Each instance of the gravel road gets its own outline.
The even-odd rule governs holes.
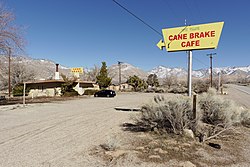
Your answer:
[[[98,166],[94,159],[88,156],[87,151],[95,145],[98,145],[106,141],[108,137],[117,134],[121,132],[120,124],[129,120],[131,112],[123,112],[114,110],[114,107],[140,107],[143,103],[147,103],[156,94],[144,94],[131,93],[127,94],[118,94],[118,96],[114,98],[96,98],[92,97],[84,99],[71,100],[61,102],[38,104],[32,104],[25,107],[7,106],[0,106],[0,167],[17,167],[21,166],[25,167],[52,166]]]

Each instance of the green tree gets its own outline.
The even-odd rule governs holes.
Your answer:
[[[107,62],[102,62],[102,66],[100,70],[99,75],[97,75],[96,80],[97,78],[97,82],[99,85],[100,89],[106,88],[111,85],[111,80],[113,80],[109,77],[108,76],[107,68],[106,63]]]
[[[150,74],[147,79],[147,84],[153,87],[158,87],[159,86],[159,82],[156,74]]]
[[[133,86],[134,90],[134,91],[138,91],[144,89],[146,89],[147,85],[145,81],[139,78],[138,76],[134,75],[135,76],[130,76],[128,80],[127,81],[128,84],[132,86]]]

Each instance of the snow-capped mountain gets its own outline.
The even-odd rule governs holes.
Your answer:
[[[243,67],[227,67],[217,68],[213,68],[213,74],[215,75],[219,73],[224,74],[222,75],[234,76],[249,77],[250,75],[250,64],[249,66]],[[155,74],[160,78],[165,78],[165,77],[173,75],[179,77],[186,76],[188,71],[182,68],[170,68],[162,66],[158,66],[150,71],[149,74]],[[197,70],[193,70],[192,75],[193,77],[202,78],[208,77],[210,73],[210,69],[201,69]]]
[[[40,59],[35,59],[25,56],[16,56],[11,58],[12,66],[20,64],[25,68],[26,72],[32,71],[35,76],[35,80],[48,79],[53,79],[55,71],[55,62],[50,60]],[[187,77],[187,70],[183,68],[171,68],[163,66],[159,66],[154,68],[150,71],[146,72],[139,68],[127,63],[121,63],[121,82],[126,82],[129,77],[135,75],[143,79],[147,79],[148,74],[156,74],[160,80],[168,76]],[[215,75],[219,73],[219,72],[224,75],[228,76],[232,78],[250,78],[250,65],[243,67],[231,67],[213,68],[213,74]],[[0,58],[0,86],[3,81],[7,79],[8,71],[8,57],[2,55]],[[108,73],[112,80],[113,85],[119,83],[119,68],[118,64],[114,64],[108,68]],[[209,69],[202,69],[198,70],[193,70],[192,75],[197,78],[205,78],[209,77],[210,71]],[[59,64],[59,72],[70,76],[70,68],[65,67]],[[85,69],[85,72],[88,72],[88,69]]]
[[[150,74],[155,74],[159,77],[157,78],[166,78],[168,76],[175,75],[173,76],[181,77],[187,75],[187,71],[185,69],[181,68],[170,68],[163,66],[159,66],[157,67],[152,69],[149,73]]]

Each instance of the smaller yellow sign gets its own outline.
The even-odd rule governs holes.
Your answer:
[[[71,72],[74,73],[81,73],[82,75],[83,71],[83,67],[78,67],[74,68],[71,68]]]
[[[164,39],[164,43],[162,40],[158,42],[157,46],[158,46],[161,50],[164,46],[168,52],[175,51],[193,50],[206,49],[213,49],[217,48],[217,47],[220,37],[224,23],[225,22],[215,22],[217,23],[213,23],[196,25],[181,27],[165,29],[162,30]]]

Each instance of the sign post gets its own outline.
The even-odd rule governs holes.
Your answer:
[[[80,74],[83,74],[84,70],[83,72],[83,67],[74,67],[76,68],[71,68],[71,73],[73,73],[74,77],[76,77],[78,82],[76,86],[75,87],[79,93],[80,86],[79,82],[80,78],[79,80]]]
[[[188,51],[188,96],[191,97],[192,95],[192,51]]]
[[[25,98],[26,94],[25,96],[26,92],[26,83],[24,81],[23,85],[24,83],[23,88],[23,106],[25,106]]]
[[[192,95],[191,91],[192,85],[192,51],[195,50],[211,49],[215,49],[217,48],[220,37],[224,23],[225,22],[215,22],[217,23],[213,23],[196,25],[189,26],[189,25],[181,27],[174,28],[162,29],[163,36],[164,40],[165,41],[161,40],[157,43],[157,47],[162,50],[164,46],[168,52],[187,51],[188,51],[188,95],[190,96]]]

